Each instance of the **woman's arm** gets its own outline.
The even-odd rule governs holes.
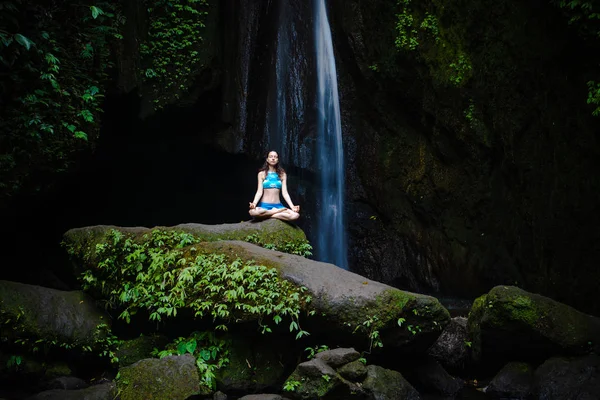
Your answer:
[[[282,193],[283,197],[292,210],[296,212],[299,212],[300,207],[294,205],[289,195],[287,188],[287,174],[284,174],[282,178]]]
[[[263,194],[263,187],[262,183],[264,179],[264,172],[260,171],[262,172],[259,172],[257,177],[258,181],[258,184],[256,193],[254,199],[250,204],[249,202],[249,208],[252,209],[256,207]]]

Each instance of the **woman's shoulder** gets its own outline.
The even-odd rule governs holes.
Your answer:
[[[259,178],[263,178],[263,180],[265,176],[265,172],[266,171],[262,170],[258,172],[258,176]]]

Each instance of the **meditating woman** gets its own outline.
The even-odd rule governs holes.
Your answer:
[[[287,188],[287,176],[284,170],[279,166],[279,157],[276,151],[269,152],[263,167],[259,170],[258,177],[258,187],[253,201],[249,205],[249,214],[256,219],[276,218],[281,220],[290,221],[298,219],[300,207],[293,204],[289,195]],[[280,192],[290,207],[290,208],[284,207],[280,199]]]

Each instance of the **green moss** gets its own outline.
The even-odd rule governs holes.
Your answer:
[[[182,356],[180,357],[167,357],[161,360],[153,359],[143,360],[131,366],[119,370],[120,374],[117,385],[121,400],[136,400],[159,399],[182,400],[197,394],[207,394],[199,385],[199,376],[192,356]]]

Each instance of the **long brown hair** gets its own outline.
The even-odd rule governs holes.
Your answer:
[[[268,152],[263,165],[259,170],[259,172],[265,172],[265,180],[269,170],[269,165],[267,161],[268,157],[268,156],[271,152],[275,152],[278,156],[279,158],[279,155],[277,151],[272,150]],[[280,181],[283,177],[283,174],[285,174],[285,170],[281,167],[279,160],[278,162],[275,166],[276,172],[278,174]]]

